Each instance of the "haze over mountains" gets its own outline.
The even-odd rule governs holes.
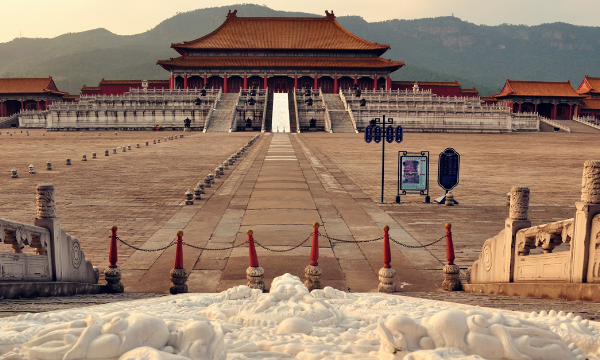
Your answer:
[[[506,79],[562,81],[570,80],[576,88],[586,74],[600,77],[600,28],[579,26],[562,23],[544,24],[537,26],[511,25],[488,26],[469,23],[454,17],[443,17],[412,20],[393,20],[369,23],[358,16],[337,17],[338,22],[350,32],[367,40],[391,45],[391,49],[382,57],[403,61],[408,65],[393,74],[392,79],[431,81],[448,81],[459,80],[464,87],[476,86],[484,96],[499,92]],[[225,19],[228,10],[238,9],[238,16],[276,17],[321,16],[325,14],[316,14],[276,11],[263,6],[246,4],[195,10],[179,14],[164,21],[149,31],[137,35],[123,36],[114,34],[105,29],[97,29],[79,33],[70,33],[50,39],[19,38],[6,43],[0,43],[0,77],[44,77],[52,75],[60,90],[78,93],[82,85],[94,86],[102,79],[168,79],[168,73],[156,64],[156,60],[179,56],[169,44],[196,39],[216,29]]]

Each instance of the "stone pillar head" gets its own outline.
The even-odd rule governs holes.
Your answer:
[[[34,166],[35,165],[31,164],[29,166],[29,172],[30,174],[34,174],[36,173],[35,170]]]
[[[589,160],[584,163],[582,182],[582,187],[581,202],[588,204],[600,204],[600,160]]]
[[[509,216],[510,219],[519,220],[528,220],[528,213],[529,203],[530,191],[528,187],[513,186],[511,189]]]
[[[66,160],[66,165],[71,165],[71,160],[72,159],[68,158]]]
[[[93,152],[92,155],[92,159],[96,159],[97,157],[97,156],[96,152]]]
[[[57,217],[56,216],[55,189],[54,184],[39,184],[36,189],[37,219],[53,218]]]
[[[52,164],[49,160],[46,164],[47,166],[47,170],[52,170]]]

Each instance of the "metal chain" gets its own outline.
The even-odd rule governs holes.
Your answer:
[[[414,245],[408,245],[400,242],[390,237],[390,240],[395,243],[401,246],[408,248],[424,248],[430,246],[439,242],[443,239],[446,238],[446,235],[445,235],[440,238],[428,244],[422,245],[412,246]]]
[[[126,242],[118,237],[115,238],[127,246],[136,250],[147,252],[152,252],[161,251],[165,250],[169,248],[175,244],[175,240],[174,240],[168,245],[164,247],[156,249],[145,249],[134,246]]]
[[[335,241],[349,243],[366,243],[371,242],[378,241],[383,239],[383,237],[375,238],[376,239],[362,240],[347,240],[334,238],[327,235],[324,235],[319,232],[319,236],[322,236],[330,240]]]
[[[228,250],[247,245],[248,244],[248,240],[244,242],[237,245],[233,245],[228,247],[222,248],[206,248],[189,244],[182,242],[182,244],[187,246],[193,248],[201,250],[211,251]]]
[[[299,244],[288,249],[284,250],[278,250],[270,248],[267,247],[259,243],[258,241],[254,240],[255,244],[264,249],[273,252],[278,252],[282,253],[283,252],[287,252],[295,249],[301,246],[305,243],[311,238],[312,234],[312,232],[306,239]]]

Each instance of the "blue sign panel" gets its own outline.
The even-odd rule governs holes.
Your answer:
[[[438,171],[438,185],[448,192],[458,185],[459,179],[460,155],[452,148],[448,148],[439,154]]]
[[[403,129],[401,125],[398,125],[395,130],[395,140],[397,143],[401,143],[403,140]]]
[[[370,143],[373,139],[373,130],[371,126],[367,126],[366,128],[365,126],[365,141],[366,143]]]
[[[378,124],[374,129],[374,139],[375,143],[379,143],[382,139],[382,129]]]
[[[386,129],[386,135],[385,133],[386,139],[386,140],[388,143],[392,143],[394,140],[394,129],[392,126],[388,126]]]

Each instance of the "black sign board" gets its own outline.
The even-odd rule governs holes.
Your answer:
[[[458,185],[459,179],[460,155],[452,148],[447,148],[439,154],[438,171],[438,185],[448,192]]]
[[[394,140],[394,129],[392,126],[388,126],[386,129],[386,140],[388,143],[392,143]]]
[[[395,130],[395,140],[397,143],[401,143],[403,140],[403,129],[401,125],[398,125]]]
[[[374,139],[375,143],[379,143],[381,141],[382,137],[382,129],[378,124],[374,129]]]
[[[373,130],[371,126],[367,126],[366,128],[365,126],[365,141],[366,143],[370,143],[373,139]]]

